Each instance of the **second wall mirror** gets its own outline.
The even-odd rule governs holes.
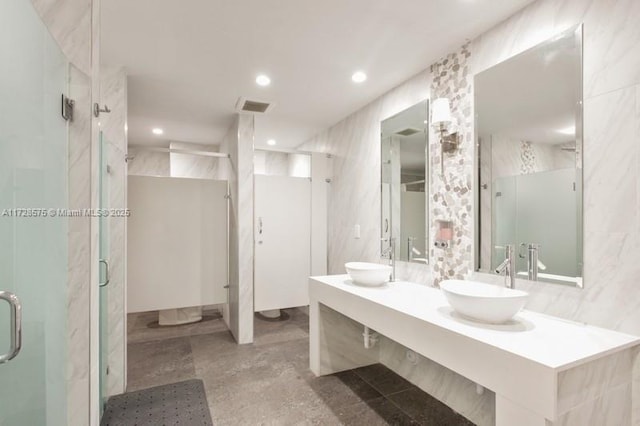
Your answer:
[[[517,262],[515,277],[582,287],[583,219],[582,206],[582,29],[580,25],[476,75],[474,82],[477,146],[476,270],[491,272],[505,259],[506,246],[512,246]]]
[[[381,177],[382,213],[381,233],[383,251],[388,246],[392,238],[395,243],[395,259],[402,261],[428,264],[428,194],[429,190],[428,155],[428,101],[423,101],[381,122],[381,156],[382,164]]]

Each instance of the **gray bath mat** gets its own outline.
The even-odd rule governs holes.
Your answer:
[[[109,399],[100,426],[172,426],[176,425],[187,426],[209,426],[213,425],[202,380],[194,379],[114,396]]]

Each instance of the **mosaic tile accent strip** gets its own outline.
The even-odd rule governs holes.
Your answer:
[[[458,150],[453,153],[445,153],[441,169],[441,157],[442,153],[439,136],[435,134],[430,138],[431,182],[431,207],[432,211],[431,242],[435,239],[435,220],[452,220],[454,224],[454,239],[451,247],[447,249],[432,248],[433,276],[435,286],[444,279],[461,278],[472,270],[473,237],[472,233],[473,219],[473,211],[472,173],[474,148],[473,139],[473,130],[472,79],[468,64],[471,54],[469,42],[456,52],[449,55],[441,61],[434,63],[431,68],[434,77],[431,86],[432,99],[444,97],[450,99],[452,115],[457,121],[460,144]]]

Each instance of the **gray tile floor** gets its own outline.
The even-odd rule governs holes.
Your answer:
[[[157,313],[130,314],[128,336],[128,391],[132,391],[194,378],[203,379],[214,425],[429,425],[436,426],[473,424],[380,364],[332,375],[317,378],[309,371],[308,344],[308,317],[301,309],[286,310],[290,317],[287,321],[273,322],[255,318],[255,344],[237,346],[218,313],[208,313],[201,323],[172,327],[157,327]]]

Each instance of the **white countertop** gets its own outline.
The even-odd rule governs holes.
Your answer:
[[[429,286],[406,282],[398,282],[388,283],[380,287],[366,287],[353,284],[347,275],[334,275],[330,276],[311,277],[311,279],[429,323],[524,358],[550,368],[561,371],[626,348],[640,344],[640,338],[635,336],[570,321],[534,312],[523,310],[509,324],[495,325],[478,323],[459,316],[451,308],[440,290]]]

